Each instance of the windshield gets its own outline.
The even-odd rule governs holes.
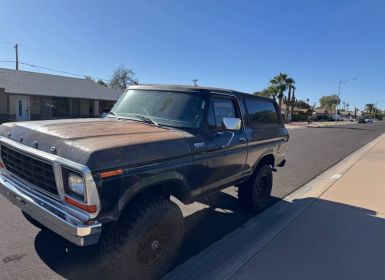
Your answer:
[[[203,118],[206,104],[205,97],[198,93],[190,93],[170,91],[142,90],[128,90],[119,100],[112,110],[118,118],[136,119],[142,121],[148,121],[156,125],[160,125],[171,126],[181,128],[199,128]]]

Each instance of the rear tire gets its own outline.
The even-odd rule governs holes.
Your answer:
[[[36,220],[34,219],[26,213],[23,211],[21,211],[22,214],[27,221],[36,227],[42,230],[46,229],[46,227]]]
[[[139,279],[143,280],[150,279],[159,279],[166,273],[172,264],[177,254],[183,239],[183,235],[184,227],[182,214],[178,206],[165,197],[152,195],[142,197],[132,202],[119,221],[109,227],[102,237],[101,244],[101,254],[102,260],[106,267],[107,272],[112,279]]]
[[[272,186],[273,180],[272,171],[272,167],[267,164],[262,164],[249,180],[239,185],[238,190],[238,197],[243,207],[251,211],[256,212],[261,212],[266,208],[271,197]]]

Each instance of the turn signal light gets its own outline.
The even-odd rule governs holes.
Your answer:
[[[65,196],[65,200],[68,204],[72,205],[89,213],[95,213],[97,212],[97,208],[96,205],[86,205],[79,202],[67,196]]]
[[[0,161],[0,169],[5,169],[5,167],[4,163]]]
[[[100,173],[100,178],[105,178],[114,176],[123,174],[123,170],[122,169],[119,169],[115,170],[103,172]]]

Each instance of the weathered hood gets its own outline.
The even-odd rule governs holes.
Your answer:
[[[52,147],[55,147],[57,155],[81,164],[87,165],[91,170],[100,170],[118,166],[122,166],[136,164],[178,156],[187,154],[192,152],[190,141],[194,136],[186,132],[173,129],[164,128],[129,120],[119,121],[115,119],[73,119],[69,120],[56,120],[7,123],[0,126],[0,135],[35,148],[37,142],[37,149],[51,153]]]

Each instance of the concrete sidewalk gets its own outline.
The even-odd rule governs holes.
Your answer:
[[[285,127],[289,129],[296,129],[310,127],[316,127],[333,126],[357,124],[357,122],[343,121],[342,123],[341,121],[336,123],[335,121],[327,121],[329,122],[321,121],[315,121],[309,124],[308,122],[292,122],[285,124]]]
[[[166,276],[166,279],[329,279],[385,279],[385,135],[382,135],[319,176],[297,191],[251,220],[246,224],[201,253],[191,259]]]

